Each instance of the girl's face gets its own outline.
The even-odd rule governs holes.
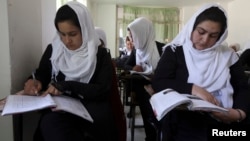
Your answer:
[[[133,45],[131,41],[126,41],[126,46],[129,51],[131,51],[133,49]]]
[[[81,33],[80,28],[76,27],[78,26],[73,25],[71,21],[62,21],[64,22],[60,22],[59,21],[58,26],[60,37],[62,41],[69,50],[75,50],[79,48],[82,44],[83,40],[82,42],[82,37]]]
[[[194,47],[198,50],[203,50],[211,47],[215,44],[218,39],[220,35],[221,29],[221,25],[220,23],[208,20],[207,20],[198,24],[194,30],[191,35],[191,40],[193,44]]]

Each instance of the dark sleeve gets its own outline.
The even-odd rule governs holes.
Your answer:
[[[162,90],[167,88],[171,88],[179,92],[180,93],[190,93],[191,95],[192,85],[194,84],[187,83],[188,73],[185,61],[183,52],[182,47],[176,47],[175,51],[172,50],[171,47],[167,47],[163,53],[163,54],[159,61],[154,75],[152,79],[152,86],[156,93]]]
[[[244,111],[249,113],[250,105],[250,92],[248,84],[248,79],[244,72],[244,70],[240,62],[239,61],[230,67],[231,80],[230,81],[232,85],[234,90],[234,94],[233,97],[234,99],[233,108],[236,108],[244,110]]]
[[[250,49],[248,49],[244,51],[240,56],[240,58],[239,58],[243,66],[247,66],[250,67]]]
[[[97,63],[95,71],[89,83],[84,83],[73,81],[65,81],[57,82],[58,84],[62,86],[64,91],[68,91],[72,94],[76,96],[82,95],[81,96],[87,101],[97,101],[102,100],[107,98],[110,92],[112,79],[112,63],[110,54],[103,48],[99,48],[97,56]]]
[[[126,56],[119,58],[117,58],[114,60],[117,68],[125,69],[124,68],[124,66],[129,57],[129,56],[126,55]]]
[[[136,64],[136,51],[137,50],[133,49],[129,57],[125,63],[124,66],[124,70],[132,70],[133,68]]]
[[[42,89],[43,91],[47,89],[49,82],[50,84],[51,78],[51,74],[52,68],[50,59],[52,52],[52,48],[51,44],[49,45],[48,45],[44,53],[43,54],[39,64],[39,66],[36,70],[35,75],[37,80],[39,80],[42,84]]]
[[[165,45],[165,44],[158,41],[155,41],[156,43],[157,48],[160,55],[161,56],[163,52],[163,48]]]

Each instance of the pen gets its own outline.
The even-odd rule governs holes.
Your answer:
[[[32,77],[35,87],[37,86],[35,74],[34,70],[32,73]],[[35,94],[38,95],[37,90],[35,90]]]

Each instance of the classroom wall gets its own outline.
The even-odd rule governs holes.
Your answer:
[[[1,49],[0,58],[0,67],[1,65],[0,76],[1,79],[0,84],[0,99],[1,99],[6,96],[10,93],[11,85],[10,68],[11,70],[10,63],[10,58],[9,39],[9,33],[8,16],[7,1],[5,0],[0,0],[0,34],[0,45]],[[0,116],[0,140],[3,141],[13,141],[13,136],[12,117],[10,116],[4,117]]]
[[[116,54],[118,47],[116,47],[116,15],[117,17],[116,10],[116,5],[112,4],[92,4],[91,10],[95,9],[95,12],[91,12],[93,17],[95,26],[101,27],[105,32],[107,36],[107,45],[111,52],[111,56],[114,57],[116,57]]]
[[[250,13],[249,4],[250,6],[250,1],[248,0],[233,0],[235,1],[230,2],[228,6],[229,24],[229,29],[228,44],[237,43],[238,43],[241,45],[241,49],[243,49],[246,42],[250,41],[250,16],[247,14]]]

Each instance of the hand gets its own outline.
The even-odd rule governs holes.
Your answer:
[[[218,101],[213,95],[203,88],[200,87],[194,84],[192,88],[192,95],[198,96],[200,98],[214,104],[219,106],[220,104]]]
[[[147,84],[149,85],[144,85],[144,88],[151,97],[154,93],[155,93],[151,85],[152,84]]]
[[[238,120],[242,120],[245,119],[246,115],[245,112],[239,109],[235,110],[237,109],[228,108],[229,112],[227,113],[214,112],[210,113],[212,114],[212,118],[213,117],[219,121],[226,123],[237,122]],[[241,112],[241,116],[240,114],[239,112]],[[238,110],[240,111],[237,111]]]
[[[143,70],[142,66],[136,65],[133,67],[133,70],[139,72],[143,72]]]
[[[63,93],[57,89],[52,85],[50,84],[48,88],[45,92],[42,93],[42,96],[46,96],[47,94],[56,95],[60,95]]]
[[[42,87],[42,85],[40,81],[39,80],[29,79],[25,82],[24,89],[24,94],[31,95],[38,95],[38,94],[40,91]]]

